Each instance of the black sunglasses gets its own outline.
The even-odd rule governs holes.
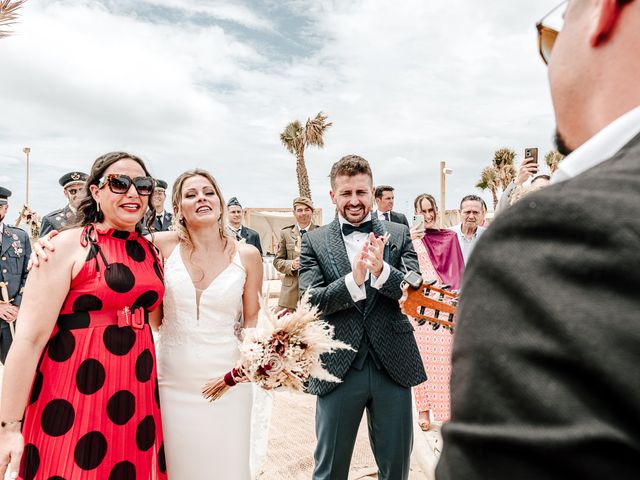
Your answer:
[[[126,194],[129,190],[132,184],[135,188],[138,194],[142,196],[150,196],[154,188],[154,179],[149,176],[132,178],[127,175],[121,174],[110,174],[101,178],[98,184],[98,188],[102,188],[108,184],[111,192],[115,194]]]

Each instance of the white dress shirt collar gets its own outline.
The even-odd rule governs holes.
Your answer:
[[[560,163],[552,178],[553,183],[562,182],[578,175],[591,168],[596,166],[612,157],[634,137],[640,132],[640,105],[619,117],[597,133],[564,159]]]

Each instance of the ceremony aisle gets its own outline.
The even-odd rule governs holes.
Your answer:
[[[308,480],[311,476],[313,464],[313,452],[315,444],[314,422],[315,412],[315,396],[282,392],[276,392],[274,396],[273,409],[266,463],[258,475],[256,480]],[[369,445],[366,418],[360,426],[351,464],[349,480],[368,480],[377,478],[375,462]],[[420,469],[414,448],[411,469],[410,480],[431,480]],[[426,445],[424,441],[415,440],[415,446]]]

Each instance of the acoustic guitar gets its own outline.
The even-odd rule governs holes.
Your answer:
[[[455,319],[459,296],[458,292],[450,290],[448,285],[437,285],[435,280],[430,282],[424,281],[420,277],[419,281],[408,274],[403,285],[403,295],[400,301],[401,311],[406,315],[413,318],[420,326],[429,323],[435,331],[441,327],[449,330],[452,335],[454,333]]]

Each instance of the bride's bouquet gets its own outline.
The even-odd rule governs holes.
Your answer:
[[[352,350],[351,346],[334,338],[334,327],[326,322],[319,320],[319,313],[316,306],[311,307],[308,300],[310,295],[306,292],[299,303],[296,311],[287,313],[279,318],[266,307],[266,300],[262,299],[261,311],[256,328],[244,330],[244,336],[240,349],[240,359],[235,368],[221,377],[207,383],[202,392],[204,397],[212,401],[218,399],[230,388],[241,382],[252,382],[264,389],[272,389],[280,387],[294,391],[304,391],[306,381],[311,377],[333,382],[341,381],[325,369],[320,359],[320,355],[342,349]]]

